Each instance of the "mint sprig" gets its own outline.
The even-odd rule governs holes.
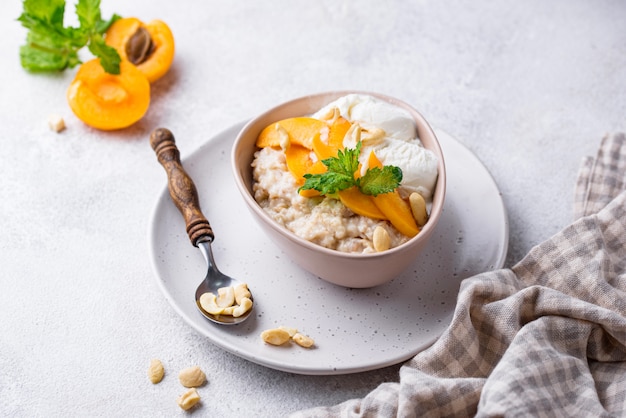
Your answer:
[[[100,59],[101,64],[107,73],[120,74],[120,57],[116,50],[106,44],[102,36],[113,22],[121,17],[114,14],[109,20],[102,20],[100,6],[100,0],[79,0],[75,10],[80,26],[78,27],[64,26],[65,0],[24,0],[22,13],[17,20],[28,30],[26,42],[20,49],[20,61],[23,68],[34,72],[61,71],[67,68],[72,68],[81,63],[77,52],[86,46],[92,54]]]
[[[364,194],[374,196],[394,191],[399,185],[402,180],[402,170],[396,166],[383,166],[382,169],[378,167],[369,168],[364,175],[356,179],[354,175],[359,166],[358,158],[361,151],[362,143],[359,141],[354,149],[339,150],[337,156],[322,160],[322,162],[327,168],[326,172],[318,174],[304,174],[305,182],[298,190],[304,190],[315,189],[325,196],[355,186]]]

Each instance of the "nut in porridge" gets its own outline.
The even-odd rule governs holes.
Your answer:
[[[428,215],[426,203],[423,197],[417,192],[413,192],[409,197],[409,200],[412,213],[418,225],[421,226],[425,225],[428,219]]]
[[[377,226],[374,231],[373,238],[372,240],[375,250],[379,252],[389,250],[391,243],[391,239],[389,234],[385,228],[381,226]]]

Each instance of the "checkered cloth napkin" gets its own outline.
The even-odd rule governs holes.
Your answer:
[[[295,413],[292,417],[494,417],[609,417],[626,416],[626,135],[620,133],[603,137],[597,156],[583,161],[576,187],[574,212],[576,220],[569,226],[532,250],[524,259],[512,268],[479,274],[462,282],[453,318],[449,327],[431,347],[417,355],[401,367],[399,382],[383,383],[362,399],[353,399],[335,406],[315,408]]]

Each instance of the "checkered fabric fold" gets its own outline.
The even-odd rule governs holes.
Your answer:
[[[609,134],[603,139],[595,158],[586,158],[582,163],[575,189],[574,222],[546,241],[532,249],[527,256],[512,268],[479,274],[462,282],[453,318],[449,327],[431,347],[420,353],[401,367],[399,381],[382,384],[362,399],[352,399],[338,405],[320,407],[294,413],[291,417],[463,417],[468,416],[491,417],[611,417],[626,416],[626,134]]]

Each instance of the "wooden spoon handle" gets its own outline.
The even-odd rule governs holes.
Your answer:
[[[184,169],[180,160],[180,153],[176,145],[172,132],[164,128],[158,128],[150,135],[150,143],[157,156],[158,161],[166,171],[168,179],[168,187],[171,198],[185,220],[187,233],[192,244],[196,247],[200,238],[208,239],[209,241],[213,241],[214,235],[211,227],[208,221],[201,212],[197,190],[193,181]]]

